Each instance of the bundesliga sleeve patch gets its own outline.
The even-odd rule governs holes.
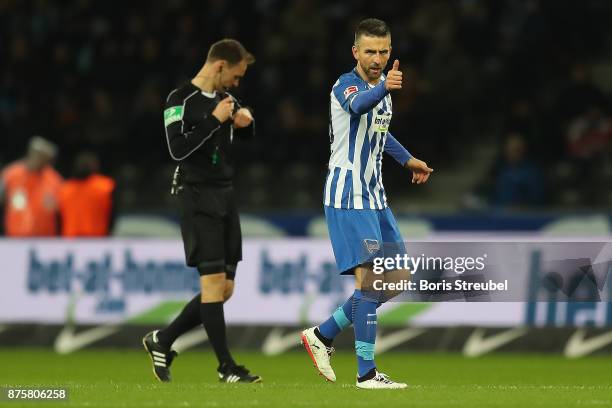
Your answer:
[[[346,88],[343,93],[345,98],[345,99],[349,97],[352,94],[357,92],[358,91],[358,87],[356,86],[350,86]]]
[[[164,123],[165,127],[167,127],[171,124],[178,121],[182,120],[183,116],[183,107],[181,106],[176,106],[168,108],[164,111]]]

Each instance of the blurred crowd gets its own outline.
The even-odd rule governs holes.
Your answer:
[[[68,238],[81,237],[104,237],[112,234],[116,216],[115,180],[100,173],[99,159],[94,152],[78,152],[68,179],[64,179],[51,165],[57,154],[57,146],[40,136],[34,136],[29,141],[26,154],[3,168],[0,173],[0,235],[18,238],[36,236],[40,237],[61,236]]]
[[[257,139],[237,144],[239,161],[237,184],[243,187],[243,209],[292,208],[319,208],[328,151],[328,101],[330,88],[340,74],[355,66],[350,50],[355,24],[365,16],[385,19],[392,28],[393,58],[398,58],[408,83],[394,98],[393,133],[416,155],[441,171],[459,169],[470,152],[483,144],[494,144],[499,156],[474,189],[487,206],[610,206],[612,119],[610,111],[612,3],[601,0],[567,1],[462,0],[366,1],[315,0],[234,2],[227,0],[191,1],[184,0],[111,2],[80,0],[57,2],[0,0],[0,163],[6,164],[22,156],[30,135],[41,134],[59,146],[56,167],[65,175],[80,150],[94,151],[102,160],[103,170],[117,180],[121,208],[134,211],[165,208],[172,168],[164,138],[161,108],[168,92],[197,73],[210,43],[224,37],[238,38],[258,58],[243,82],[237,96],[256,111]],[[395,172],[384,181],[393,186]]]

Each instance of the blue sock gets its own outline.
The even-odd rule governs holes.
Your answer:
[[[374,353],[377,325],[377,317],[376,312],[378,300],[367,297],[362,295],[361,291],[356,290],[353,296],[353,319],[355,335],[355,347],[358,365],[358,375],[361,377],[368,373],[371,369],[375,368]]]
[[[337,308],[331,316],[330,318],[318,326],[321,334],[328,339],[334,339],[342,330],[351,325],[353,320],[352,315],[353,296],[350,296],[344,304]]]

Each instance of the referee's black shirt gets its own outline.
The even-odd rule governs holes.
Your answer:
[[[212,112],[218,103],[229,95],[217,92],[213,94],[205,93],[193,84],[189,83],[169,93],[166,101],[164,113],[164,123],[167,143],[170,155],[173,159],[179,162],[181,181],[190,184],[203,184],[213,186],[224,187],[232,185],[233,168],[232,145],[234,134],[231,118],[222,124],[213,116]]]

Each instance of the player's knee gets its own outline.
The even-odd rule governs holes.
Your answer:
[[[218,273],[203,275],[200,277],[201,293],[201,298],[203,303],[220,302],[224,300],[225,285],[225,272],[220,272]]]
[[[400,295],[405,292],[405,282],[409,281],[411,277],[410,270],[408,269],[398,269],[386,272],[383,276],[384,276],[385,288],[380,299],[381,299],[381,304]]]
[[[374,284],[377,279],[381,279],[379,275],[373,273],[372,264],[367,263],[357,266],[355,269],[355,288],[364,291],[370,291],[374,290]]]

